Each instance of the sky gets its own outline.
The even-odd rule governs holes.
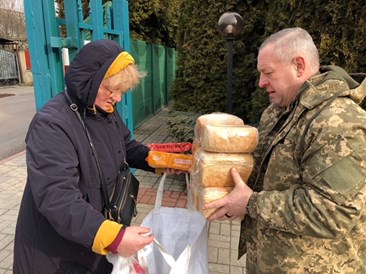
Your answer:
[[[24,12],[23,4],[23,0],[0,0],[0,6],[1,8],[10,9],[21,12]]]

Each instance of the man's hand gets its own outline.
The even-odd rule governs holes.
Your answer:
[[[231,168],[231,174],[235,183],[235,187],[229,194],[222,198],[204,205],[203,208],[204,209],[220,208],[218,210],[207,218],[210,221],[221,220],[225,220],[229,219],[231,220],[239,218],[241,219],[248,213],[246,208],[249,199],[253,193],[252,189],[247,186],[238,173],[235,168]]]
[[[150,233],[150,229],[148,228],[143,227],[139,226],[130,226],[132,227],[127,227],[124,233],[122,240],[118,246],[117,249],[117,254],[124,257],[128,257],[132,256],[138,252],[141,249],[152,242],[154,238]]]

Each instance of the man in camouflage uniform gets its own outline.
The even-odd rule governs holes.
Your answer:
[[[239,249],[239,257],[247,253],[247,273],[269,273],[273,274],[286,273],[366,273],[366,113],[359,105],[366,95],[366,80],[360,84],[353,79],[342,69],[335,66],[319,67],[318,52],[309,34],[301,28],[292,28],[283,30],[269,37],[260,47],[258,57],[258,69],[260,73],[259,86],[266,89],[271,99],[271,105],[263,112],[258,129],[259,133],[259,143],[254,155],[256,164],[247,186],[241,179],[236,171],[232,169],[232,175],[236,184],[234,190],[224,198],[206,205],[206,208],[220,208],[208,220],[217,220],[234,219],[246,215],[242,222]]]

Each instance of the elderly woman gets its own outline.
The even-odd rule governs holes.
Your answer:
[[[26,151],[28,176],[21,205],[16,229],[13,273],[110,273],[112,268],[104,255],[111,251],[127,258],[154,240],[152,236],[146,236],[150,229],[137,226],[128,227],[105,218],[103,211],[104,205],[99,174],[90,145],[82,125],[71,108],[65,93],[61,93],[52,99],[36,114],[31,123],[26,138]],[[94,144],[107,187],[110,192],[116,182],[119,170],[126,161],[131,167],[155,172],[146,161],[149,149],[141,143],[130,139],[131,135],[115,108],[115,103],[120,101],[123,94],[137,86],[144,75],[134,63],[134,59],[115,42],[108,40],[98,40],[85,45],[73,60],[65,78],[69,99],[75,103]]]

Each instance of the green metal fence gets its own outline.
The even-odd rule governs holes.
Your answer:
[[[143,71],[147,72],[147,76],[143,80],[140,86],[132,92],[134,127],[137,127],[148,118],[160,110],[160,109],[168,104],[170,100],[170,89],[175,77],[176,65],[176,54],[175,49],[163,47],[165,46],[151,44],[140,41],[131,40],[131,53],[135,59],[137,64]]]

